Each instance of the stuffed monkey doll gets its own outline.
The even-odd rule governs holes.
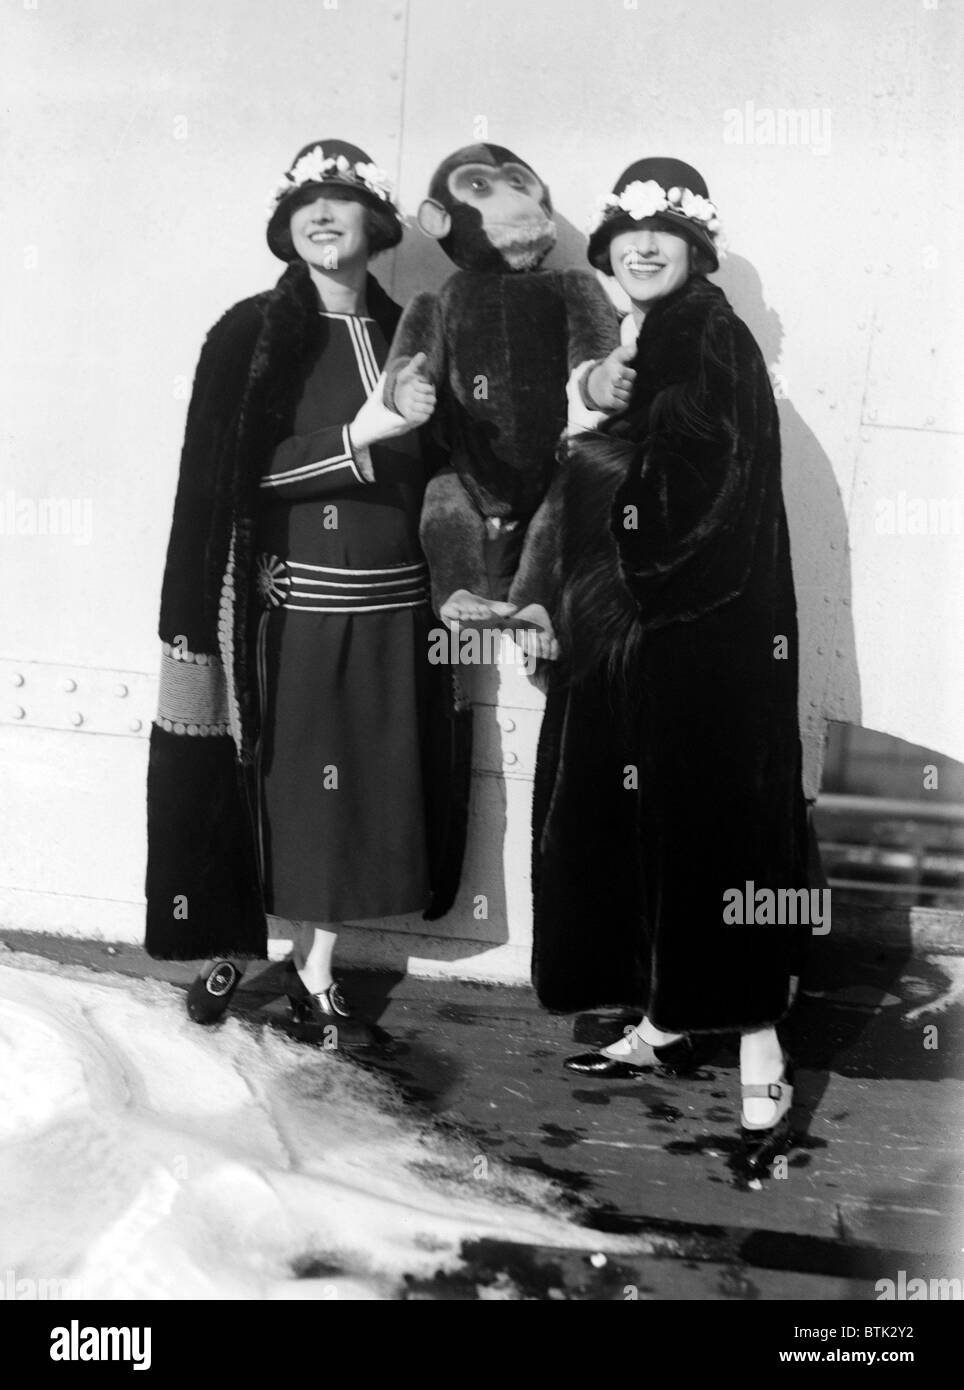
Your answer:
[[[421,542],[430,567],[434,605],[446,622],[496,622],[527,618],[532,574],[546,562],[527,546],[527,529],[544,498],[555,471],[556,446],[567,421],[567,379],[577,365],[621,354],[616,312],[596,278],[581,270],[544,271],[538,268],[557,238],[549,191],[531,167],[504,147],[479,143],[456,151],[438,166],[417,217],[422,230],[437,240],[458,268],[437,293],[421,292],[409,303],[396,333],[386,371],[385,404],[394,408],[399,372],[414,359],[437,392],[436,423],[450,463],[430,480],[422,511]],[[528,613],[542,626],[540,612]]]

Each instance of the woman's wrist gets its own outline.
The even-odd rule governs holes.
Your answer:
[[[589,411],[601,412],[605,408],[598,404],[592,395],[589,382],[594,372],[601,364],[602,359],[598,359],[591,362],[583,374],[579,383],[581,396],[584,404]]]
[[[375,475],[369,443],[360,443],[353,433],[353,425],[347,425],[346,430],[346,437],[357,471],[366,482],[375,482]]]

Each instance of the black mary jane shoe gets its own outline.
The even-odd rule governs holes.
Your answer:
[[[187,1013],[194,1022],[206,1025],[213,1024],[223,1017],[243,976],[243,971],[228,960],[216,960],[207,975],[199,973],[188,990],[186,1000]]]
[[[645,1045],[648,1055],[646,1060],[631,1062],[625,1059],[611,1057],[600,1051],[580,1054],[565,1059],[563,1065],[567,1069],[581,1075],[605,1079],[619,1079],[654,1071],[675,1075],[683,1075],[695,1069],[697,1063],[696,1052],[692,1038],[684,1034],[681,1038],[663,1046]]]
[[[359,1016],[349,1004],[337,983],[318,993],[310,993],[293,961],[288,961],[286,970],[285,993],[288,999],[292,1020],[297,1023],[306,1023],[327,1025],[349,1021],[360,1022]]]
[[[792,1067],[789,1059],[785,1057],[783,1074],[780,1081],[766,1084],[746,1084],[741,1087],[742,1098],[760,1098],[772,1100],[776,1107],[773,1119],[768,1125],[749,1125],[741,1113],[741,1159],[748,1170],[758,1172],[768,1168],[776,1156],[787,1149],[791,1135],[790,1113],[793,1103]]]

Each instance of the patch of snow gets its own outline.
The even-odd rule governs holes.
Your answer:
[[[442,1133],[428,1117],[411,1111],[390,1083],[330,1053],[230,1018],[213,1032],[187,1019],[181,993],[168,985],[97,973],[18,954],[0,964],[0,1270],[30,1280],[67,1279],[72,1297],[113,1299],[395,1298],[406,1274],[422,1277],[458,1268],[463,1239],[487,1237],[586,1250],[641,1251],[646,1243],[585,1230],[567,1219],[552,1184],[490,1158],[480,1181],[477,1148]]]

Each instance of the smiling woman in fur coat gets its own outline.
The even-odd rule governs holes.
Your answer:
[[[806,833],[797,709],[798,626],[781,484],[778,418],[767,370],[750,332],[706,275],[718,267],[719,222],[700,174],[679,160],[643,159],[626,170],[607,199],[589,246],[590,262],[616,279],[631,299],[623,351],[586,371],[579,383],[585,405],[618,406],[592,430],[571,436],[545,534],[545,554],[554,578],[525,596],[551,607],[563,656],[550,684],[538,758],[534,815],[535,984],[543,1004],[562,1011],[624,1001],[645,1007],[642,1022],[603,1050],[568,1059],[566,1066],[584,1075],[613,1076],[660,1064],[682,1073],[694,1063],[694,1034],[740,1032],[743,1143],[751,1161],[764,1161],[786,1138],[792,1089],[776,1027],[788,1010],[804,933],[794,925],[732,921],[733,889],[797,890],[806,887]]]
[[[211,331],[203,348],[190,405],[161,602],[162,663],[159,713],[152,733],[148,782],[147,950],[156,958],[205,960],[187,998],[190,1016],[205,1024],[223,1015],[248,959],[266,957],[268,915],[295,944],[286,987],[296,1018],[345,1026],[353,1011],[331,974],[338,927],[347,920],[417,912],[439,917],[450,905],[457,882],[461,824],[452,764],[458,726],[444,669],[428,663],[431,616],[426,565],[418,543],[419,508],[431,468],[412,430],[431,416],[435,393],[415,380],[418,364],[395,396],[399,414],[385,410],[376,386],[400,312],[368,272],[369,257],[398,244],[403,233],[387,180],[360,148],[330,139],[302,149],[275,194],[267,232],[268,246],[288,266],[274,290],[237,303]]]

